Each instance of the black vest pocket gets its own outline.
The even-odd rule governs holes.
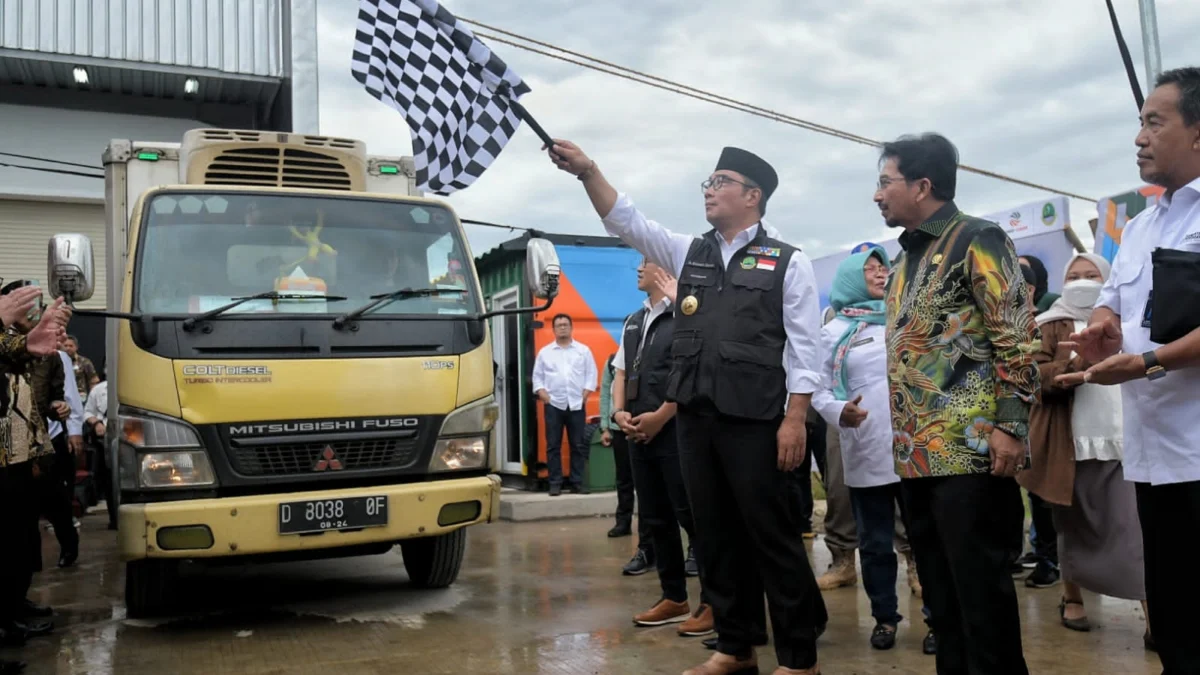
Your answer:
[[[696,393],[700,364],[700,356],[703,346],[703,340],[699,331],[695,330],[681,331],[676,329],[671,346],[672,365],[668,379],[667,399],[686,405],[692,401]]]
[[[719,370],[715,392],[715,402],[718,409],[737,416],[760,420],[772,420],[784,413],[781,404],[786,398],[786,373],[782,367],[783,356],[781,348],[760,344],[723,340],[718,344]]]

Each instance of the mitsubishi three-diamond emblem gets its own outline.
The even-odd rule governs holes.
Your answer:
[[[320,457],[313,468],[314,473],[328,470],[339,471],[343,469],[343,465],[336,455],[332,447],[327,445],[322,452]]]

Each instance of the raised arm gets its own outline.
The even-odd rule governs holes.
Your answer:
[[[603,222],[606,231],[638,251],[652,262],[678,276],[693,238],[688,235],[675,233],[654,221],[646,219],[636,208],[628,197],[620,194],[607,180],[598,167],[579,147],[568,141],[556,139],[551,158],[558,168],[577,177],[582,182],[596,212]]]

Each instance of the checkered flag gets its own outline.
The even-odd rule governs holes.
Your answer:
[[[514,101],[531,89],[467,28],[434,0],[361,0],[351,72],[370,94],[404,114],[411,129],[417,184],[423,191],[446,195],[471,185],[500,153],[521,122]]]

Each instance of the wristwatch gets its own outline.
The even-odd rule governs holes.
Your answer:
[[[616,424],[615,415],[623,411],[623,409],[616,409],[611,413],[610,417],[610,421],[615,424]]]
[[[1153,381],[1166,376],[1167,370],[1160,364],[1154,351],[1147,351],[1142,355],[1146,368],[1145,374],[1147,379]]]
[[[995,423],[995,428],[1019,440],[1027,440],[1029,433],[1027,422],[1013,421],[1005,421]]]

